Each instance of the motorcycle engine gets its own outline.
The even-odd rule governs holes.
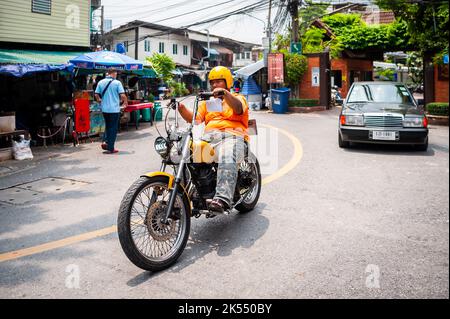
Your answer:
[[[193,182],[196,187],[198,192],[202,198],[206,199],[213,198],[215,193],[217,173],[216,167],[214,165],[203,163],[190,164],[190,170],[192,177]]]

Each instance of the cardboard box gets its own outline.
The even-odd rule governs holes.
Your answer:
[[[13,152],[12,147],[8,147],[10,148],[0,148],[0,161],[4,161],[13,159]]]
[[[0,114],[0,132],[11,132],[15,131],[16,128],[15,123],[16,125],[15,117],[15,113],[13,112],[9,113],[4,113]]]

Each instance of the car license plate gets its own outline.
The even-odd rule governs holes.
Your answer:
[[[396,138],[396,132],[392,131],[372,131],[372,139],[377,140],[395,140]]]

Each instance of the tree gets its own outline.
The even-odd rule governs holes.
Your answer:
[[[285,82],[292,88],[296,87],[300,81],[303,75],[306,71],[308,66],[307,59],[304,55],[301,55],[293,53],[285,53]]]
[[[410,36],[410,42],[413,47],[418,48],[422,54],[436,54],[440,56],[448,53],[449,41],[449,5],[448,1],[436,0],[432,0],[412,2],[408,0],[398,0],[394,1],[388,0],[377,0],[377,4],[382,8],[392,10],[396,17],[407,23],[407,29]]]
[[[151,57],[147,57],[146,59],[152,66],[157,73],[165,83],[167,83],[171,81],[173,77],[172,71],[176,69],[176,65],[172,58],[171,58],[165,54],[154,53]]]
[[[313,0],[306,0],[306,6],[301,7],[299,10],[299,38],[303,36],[308,29],[311,23],[318,18],[322,16],[326,13],[326,9],[329,4],[322,5],[324,4],[313,3]]]

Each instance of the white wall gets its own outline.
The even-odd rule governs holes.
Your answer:
[[[164,43],[164,53],[171,57],[176,62],[185,65],[191,65],[192,47],[191,42],[188,38],[178,35],[170,34],[156,37],[150,37],[140,41],[139,43],[138,60],[145,61],[146,56],[151,56],[155,53],[159,53],[159,44],[160,42]],[[114,36],[114,49],[117,43],[122,43],[128,40],[130,43],[135,41],[135,29],[126,31]],[[139,39],[148,34],[149,35],[161,32],[160,31],[141,27],[139,30]],[[127,55],[135,59],[135,45],[131,43],[128,47]],[[150,41],[150,52],[145,51],[145,40]],[[177,54],[173,54],[173,44],[178,44],[178,50]],[[187,55],[183,55],[183,45],[187,45],[188,49]]]
[[[235,53],[233,56],[233,67],[242,67],[246,66],[255,62],[252,58],[252,52],[250,51],[244,51],[244,58],[242,58],[242,53]]]

